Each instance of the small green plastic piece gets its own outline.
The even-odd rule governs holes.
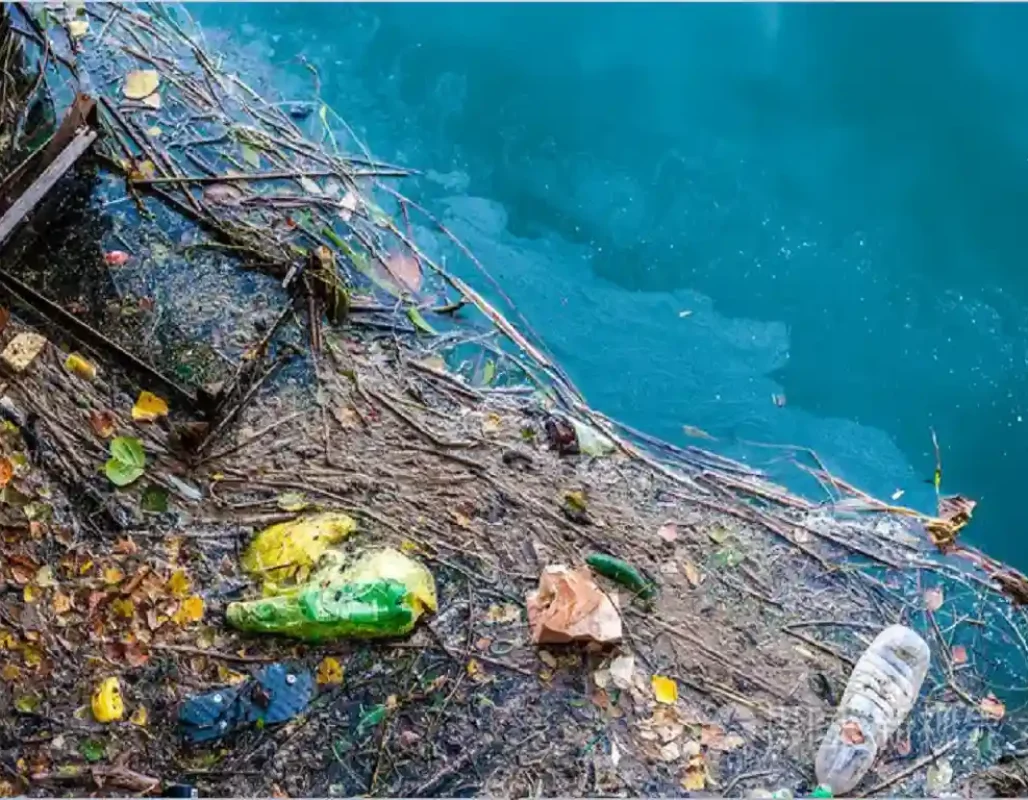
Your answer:
[[[816,787],[811,794],[810,797],[815,798],[833,798],[833,792],[830,786],[823,784]]]
[[[585,559],[587,564],[598,573],[626,587],[644,600],[650,600],[655,596],[656,592],[654,585],[643,577],[638,570],[623,560],[604,554],[593,553]]]

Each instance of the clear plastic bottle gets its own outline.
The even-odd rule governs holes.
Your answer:
[[[847,793],[856,785],[871,766],[888,739],[900,726],[915,702],[928,669],[930,654],[928,645],[916,632],[902,625],[893,625],[882,631],[863,654],[853,670],[835,718],[823,740],[816,758],[815,770],[819,783],[830,787],[835,796]]]

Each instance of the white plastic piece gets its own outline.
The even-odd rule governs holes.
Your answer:
[[[930,656],[929,647],[916,632],[902,625],[893,625],[882,631],[860,658],[853,670],[835,718],[824,737],[816,759],[815,770],[819,783],[829,785],[836,797],[848,793],[861,779],[871,766],[888,739],[900,726],[915,702],[928,669]]]

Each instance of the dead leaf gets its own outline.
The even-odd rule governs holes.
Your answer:
[[[967,663],[968,657],[965,647],[961,645],[954,645],[951,650],[951,657],[954,665],[959,665]]]
[[[6,486],[13,476],[14,472],[14,466],[11,460],[6,457],[0,458],[0,487]]]
[[[420,289],[422,281],[422,271],[418,260],[410,255],[402,253],[393,253],[386,256],[384,263],[385,267],[398,283],[412,293],[417,293]]]
[[[711,540],[718,544],[724,543],[728,537],[728,532],[724,527],[717,526],[707,531],[707,534]]]
[[[197,595],[194,595],[182,601],[179,608],[173,616],[173,620],[176,624],[185,625],[201,620],[204,612],[204,603],[202,598]]]
[[[482,425],[482,430],[484,434],[490,434],[498,432],[502,424],[502,419],[498,414],[491,412],[484,418]]]
[[[695,588],[700,584],[702,577],[698,569],[694,563],[690,561],[685,561],[683,564],[683,570],[688,581]]]
[[[678,539],[678,532],[677,525],[674,521],[668,520],[662,524],[658,530],[657,534],[664,542],[672,543]]]
[[[142,391],[132,409],[132,418],[137,421],[153,421],[161,417],[167,416],[169,410],[167,402],[162,398],[148,391]]]
[[[948,758],[942,758],[928,768],[926,775],[926,782],[925,787],[930,795],[938,795],[944,792],[949,786],[953,777],[953,768]]]
[[[239,206],[244,196],[243,192],[240,188],[233,184],[227,183],[215,183],[204,186],[202,194],[205,200],[214,203],[227,206]]]
[[[336,658],[329,656],[325,656],[319,664],[317,669],[316,680],[319,685],[338,685],[342,683],[344,672],[343,668],[340,663]]]
[[[610,597],[597,586],[588,567],[572,570],[563,565],[552,565],[545,568],[540,578],[538,590],[530,593],[526,602],[532,639],[536,644],[565,643],[578,640],[608,643],[620,641],[622,634],[621,615]]]
[[[701,753],[690,757],[681,781],[683,788],[691,792],[698,792],[703,791],[706,785],[708,775],[706,761]]]
[[[71,610],[72,604],[71,597],[59,591],[56,591],[52,599],[52,606],[55,614],[60,615],[66,613]]]
[[[71,372],[84,380],[91,381],[96,377],[96,367],[82,356],[76,353],[72,353],[67,358],[65,362],[65,367]]]
[[[353,212],[358,208],[358,196],[351,191],[347,191],[341,200],[339,204],[340,209],[339,214],[340,218],[347,222],[351,219]]]
[[[132,100],[142,100],[156,91],[160,81],[159,74],[155,69],[133,70],[126,74],[123,89],[123,93],[126,98]]]
[[[176,570],[172,575],[168,581],[167,586],[168,591],[173,595],[177,597],[186,597],[190,592],[191,584],[184,570]]]
[[[67,24],[68,32],[71,38],[77,40],[85,37],[89,31],[89,22],[88,18],[76,18],[71,20]]]
[[[980,701],[980,710],[985,717],[998,721],[1003,719],[1005,712],[1005,706],[1003,702],[990,693]]]
[[[118,585],[124,578],[124,574],[122,570],[116,566],[109,566],[104,569],[103,574],[104,582],[109,586]]]
[[[936,612],[943,604],[944,600],[942,588],[937,587],[926,589],[923,596],[926,609],[931,612]]]
[[[133,713],[130,718],[131,723],[139,727],[146,727],[148,722],[148,712],[145,706],[139,706]]]
[[[897,755],[901,757],[906,757],[912,752],[912,746],[909,734],[896,739],[894,743],[894,749]]]
[[[89,422],[92,429],[96,435],[102,438],[108,438],[112,436],[116,428],[116,417],[114,413],[108,410],[91,410],[89,413]]]
[[[716,437],[713,436],[701,428],[689,425],[682,425],[683,431],[688,437],[713,441],[717,441]]]

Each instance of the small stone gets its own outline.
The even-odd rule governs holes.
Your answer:
[[[16,373],[21,373],[34,361],[47,343],[47,339],[41,335],[29,332],[24,332],[16,335],[0,355],[0,359],[10,369]]]

